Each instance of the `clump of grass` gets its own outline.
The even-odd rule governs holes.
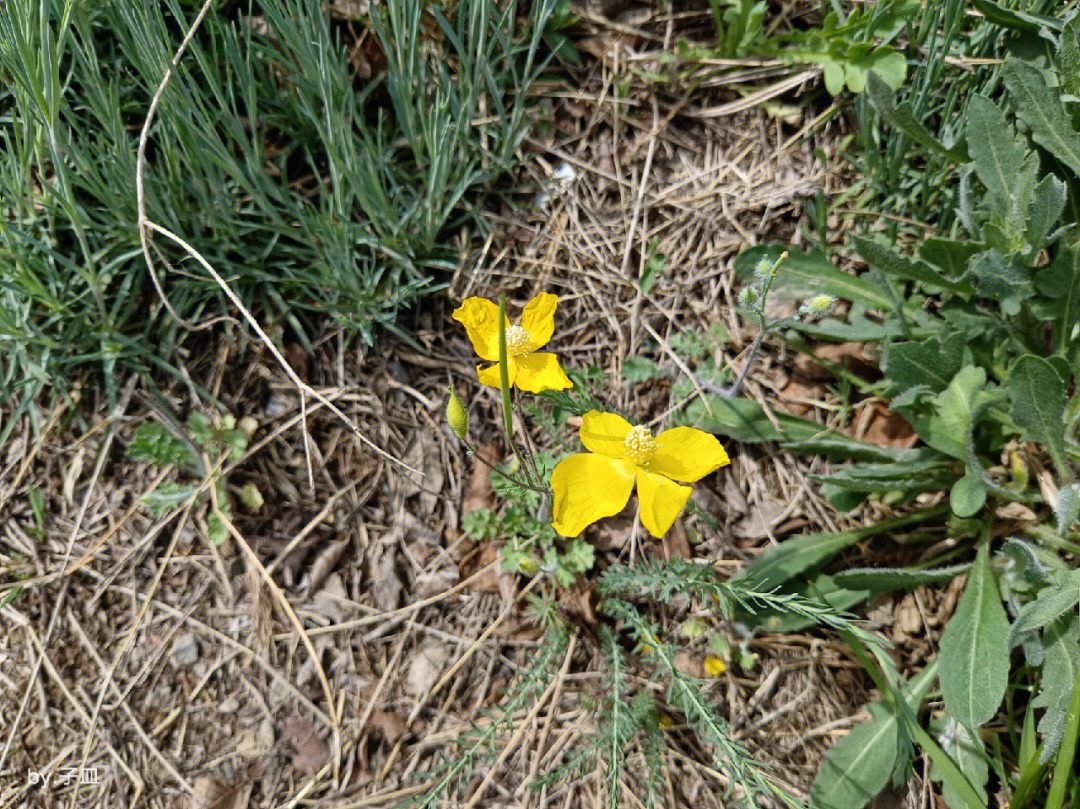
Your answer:
[[[527,90],[544,63],[540,42],[553,0],[531,4],[528,21],[519,18],[517,3],[469,0],[425,20],[420,0],[373,6],[371,33],[386,58],[386,71],[362,80],[350,61],[350,45],[317,0],[265,0],[249,18],[247,4],[224,2],[209,12],[163,95],[150,139],[145,177],[147,217],[184,237],[218,269],[248,308],[290,330],[305,344],[311,331],[338,323],[370,345],[380,327],[393,330],[399,311],[438,287],[437,272],[457,265],[449,236],[469,222],[480,224],[476,206],[510,167],[526,129]],[[139,244],[136,209],[136,144],[146,110],[195,11],[178,0],[153,5],[121,0],[86,5],[64,0],[13,0],[0,6],[0,130],[0,394],[28,404],[47,386],[63,391],[78,368],[100,367],[113,400],[118,369],[165,367],[189,331],[165,310],[149,283]],[[157,255],[170,305],[182,320],[202,323],[227,311],[221,288],[168,244]]]

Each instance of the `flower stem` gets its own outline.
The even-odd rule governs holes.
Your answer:
[[[507,479],[519,487],[531,490],[546,496],[550,496],[550,489],[536,486],[524,481],[505,471],[499,468],[482,455],[478,450],[476,446],[463,439],[463,442],[468,452],[492,471]]]

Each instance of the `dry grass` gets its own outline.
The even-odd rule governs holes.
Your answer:
[[[216,393],[235,416],[252,415],[260,424],[246,457],[228,468],[231,489],[254,481],[267,501],[257,513],[236,512],[234,537],[219,548],[207,542],[205,504],[154,520],[138,502],[164,475],[125,458],[123,446],[156,409],[134,379],[119,411],[106,414],[90,382],[79,405],[86,428],[65,412],[39,413],[39,436],[26,418],[0,460],[0,583],[23,578],[24,593],[0,611],[0,807],[389,807],[426,789],[418,776],[454,750],[451,742],[492,706],[535,652],[538,634],[520,609],[526,582],[499,571],[490,548],[470,542],[459,531],[462,502],[477,495],[472,464],[440,424],[448,381],[473,400],[473,424],[494,424],[493,399],[476,388],[470,348],[449,317],[449,301],[430,301],[412,325],[425,354],[390,341],[370,357],[341,349],[340,335],[329,333],[311,356],[282,337],[292,371],[360,426],[365,437],[426,474],[419,482],[391,467],[317,401],[302,414],[296,388],[266,352],[210,337],[183,367],[188,378]],[[722,322],[732,337],[714,353],[739,368],[753,333],[734,315],[731,260],[742,248],[770,239],[799,243],[800,196],[842,188],[841,166],[817,160],[815,147],[835,161],[836,123],[818,129],[821,110],[807,102],[798,121],[781,122],[740,99],[718,79],[696,88],[661,88],[640,76],[675,37],[705,30],[704,13],[663,14],[612,22],[599,12],[588,16],[593,57],[575,90],[550,86],[542,103],[550,127],[530,140],[532,178],[549,200],[492,215],[493,233],[451,279],[452,299],[508,291],[514,307],[541,289],[559,293],[558,350],[565,365],[597,365],[607,376],[605,399],[642,420],[664,418],[670,381],[626,385],[619,374],[622,359],[658,345],[661,361],[679,370],[669,346],[672,336]],[[866,679],[837,642],[810,632],[752,640],[760,667],[716,680],[714,693],[738,736],[796,790],[805,791],[827,747],[859,720],[858,707],[870,697]],[[591,604],[580,592],[564,596],[582,626],[549,688],[503,739],[496,767],[483,762],[461,805],[532,807],[598,806],[599,778],[536,794],[524,786],[595,728],[590,706],[604,688],[588,626]],[[686,519],[704,538],[691,553],[729,572],[788,532],[841,527],[805,477],[818,464],[777,452],[730,447],[734,464],[695,495],[722,523],[718,532]],[[722,780],[690,731],[677,725],[669,733],[668,806],[722,806]],[[789,406],[794,357],[769,343],[750,379],[749,394],[773,406]],[[647,295],[637,285],[654,238],[669,267]],[[819,384],[801,402],[822,421],[837,420],[836,399]],[[788,98],[814,83],[814,72],[785,76],[757,65],[742,68],[786,83]],[[174,382],[163,394],[176,414],[202,406],[191,388]],[[610,559],[623,552],[632,528],[627,518],[600,537]],[[31,486],[43,493],[48,518],[39,537],[27,498]],[[60,784],[65,768],[81,765],[96,773],[99,784]],[[641,754],[630,752],[626,806],[633,806]],[[673,547],[639,540],[632,553],[670,553]],[[657,690],[639,660],[634,682]],[[575,169],[568,183],[552,180],[561,163]],[[50,786],[28,782],[30,771],[51,774]],[[673,629],[686,615],[655,615]]]

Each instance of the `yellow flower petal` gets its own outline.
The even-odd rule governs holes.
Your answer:
[[[714,678],[718,677],[726,671],[726,665],[722,659],[714,656],[707,656],[704,661],[704,666],[705,672],[709,677]]]
[[[645,466],[647,470],[681,482],[694,482],[730,462],[725,450],[714,436],[697,429],[688,427],[676,427],[664,431],[656,438],[657,446],[656,452]]]
[[[540,352],[516,358],[517,370],[516,384],[521,390],[533,393],[538,393],[545,390],[561,390],[573,387],[572,383],[561,368],[555,354]]]
[[[685,505],[692,491],[691,487],[680,485],[662,476],[639,469],[636,478],[641,521],[645,528],[655,537],[659,538],[666,534]]]
[[[557,296],[550,293],[541,293],[532,299],[525,307],[522,314],[521,325],[530,335],[529,351],[535,351],[549,342],[554,330],[554,316],[557,305]]]
[[[617,514],[625,507],[633,488],[635,467],[628,462],[590,453],[579,453],[562,460],[553,471],[551,481],[554,497],[552,526],[559,534],[566,537],[576,537],[589,525],[603,518]]]
[[[477,297],[469,297],[452,314],[453,318],[465,326],[468,335],[477,354],[484,360],[498,361],[498,306],[490,300]]]
[[[497,361],[495,364],[487,367],[477,366],[479,382],[483,385],[493,387],[497,389],[501,388],[501,384],[499,368]],[[518,361],[513,358],[508,358],[508,373],[509,385],[513,385],[518,374]]]
[[[587,449],[595,453],[621,459],[625,456],[624,440],[632,426],[623,418],[615,414],[593,410],[584,414],[579,434],[580,439]]]

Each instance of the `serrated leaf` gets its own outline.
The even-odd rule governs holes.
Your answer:
[[[1071,476],[1065,448],[1065,431],[1066,385],[1055,368],[1046,359],[1033,355],[1025,355],[1018,358],[1011,367],[1008,382],[1008,392],[1013,420],[1024,430],[1021,440],[1038,442],[1046,447],[1060,475],[1064,478]]]
[[[858,252],[868,264],[896,277],[963,294],[971,294],[973,290],[969,284],[965,282],[946,278],[928,264],[907,258],[875,241],[857,236],[853,236],[852,241]]]
[[[1009,666],[1009,624],[990,572],[988,545],[983,544],[979,550],[962,597],[942,636],[940,646],[940,672],[941,688],[946,708],[964,726],[974,729],[990,719],[998,710],[1007,685]]]
[[[623,359],[622,372],[623,379],[633,382],[644,382],[664,375],[657,363],[646,358],[630,356]]]
[[[141,497],[141,501],[150,511],[155,516],[161,516],[177,509],[184,505],[195,490],[194,485],[185,485],[167,481],[160,484],[157,488]]]
[[[945,389],[960,370],[963,362],[964,336],[957,331],[942,339],[932,338],[920,342],[908,341],[889,344],[883,351],[882,362],[884,373],[894,385],[892,395],[899,395],[914,387],[924,387],[936,394]]]
[[[745,250],[736,259],[734,265],[737,275],[741,278],[752,278],[755,268],[763,258],[774,262],[785,250],[790,254],[779,267],[771,289],[781,299],[802,299],[823,293],[859,304],[869,309],[892,309],[893,303],[887,292],[864,278],[840,270],[820,251],[805,252],[799,249],[782,245],[762,245]]]
[[[936,138],[914,114],[911,104],[907,102],[897,105],[893,90],[876,74],[870,74],[867,83],[867,98],[879,116],[894,128],[900,130],[916,142],[958,164],[968,163],[968,153],[962,144],[952,147],[947,147]]]
[[[969,271],[981,296],[996,299],[1005,313],[1014,316],[1019,314],[1021,305],[1032,297],[1034,290],[1030,267],[1017,260],[1005,256],[996,249],[990,249],[972,259]]]
[[[1032,252],[1040,250],[1047,244],[1050,231],[1060,218],[1066,204],[1067,190],[1065,183],[1051,174],[1047,174],[1035,188],[1032,203],[1027,213],[1026,237]]]
[[[1046,708],[1045,712],[1038,724],[1038,731],[1046,736],[1039,760],[1044,764],[1053,759],[1061,743],[1065,727],[1065,720],[1073,687],[1080,669],[1080,618],[1074,615],[1061,618],[1045,629],[1043,639],[1044,657],[1039,691],[1032,704],[1035,708]]]
[[[1054,506],[1058,533],[1063,536],[1068,529],[1075,523],[1080,515],[1080,485],[1073,483],[1059,490],[1057,502]]]
[[[1056,60],[1062,88],[1064,92],[1080,98],[1080,17],[1074,16],[1062,29],[1056,54]]]
[[[1003,67],[1004,81],[1020,117],[1030,127],[1033,139],[1080,177],[1080,138],[1072,127],[1062,104],[1058,91],[1049,87],[1043,75],[1037,68],[1014,58],[1008,58]]]
[[[948,276],[957,278],[963,275],[966,270],[968,262],[974,255],[986,248],[977,242],[961,241],[939,238],[929,238],[922,241],[917,250],[918,256],[924,261],[936,266]]]
[[[958,576],[967,573],[971,567],[970,562],[945,567],[924,569],[898,568],[855,569],[834,575],[833,579],[840,586],[851,589],[885,590],[898,589],[911,589],[926,584],[941,584],[948,583]]]
[[[1009,640],[1009,648],[1015,646],[1020,636],[1028,632],[1045,627],[1074,609],[1080,601],[1080,569],[1063,574],[1059,574],[1055,583],[1047,586],[1040,590],[1035,600],[1028,603],[1020,611],[1011,629]]]
[[[1008,124],[1002,110],[987,97],[976,94],[969,99],[965,124],[965,131],[969,152],[974,164],[977,176],[990,193],[1005,203],[1002,207],[1007,208],[1007,202],[1013,195],[1017,178],[1029,152],[1025,140],[1017,135],[1013,127]]]
[[[810,801],[813,809],[861,809],[887,785],[897,757],[900,729],[896,715],[880,702],[868,706],[872,718],[856,727],[830,750],[810,789]],[[937,668],[936,663],[931,663],[904,686],[902,696],[913,710],[917,710],[932,684]]]

